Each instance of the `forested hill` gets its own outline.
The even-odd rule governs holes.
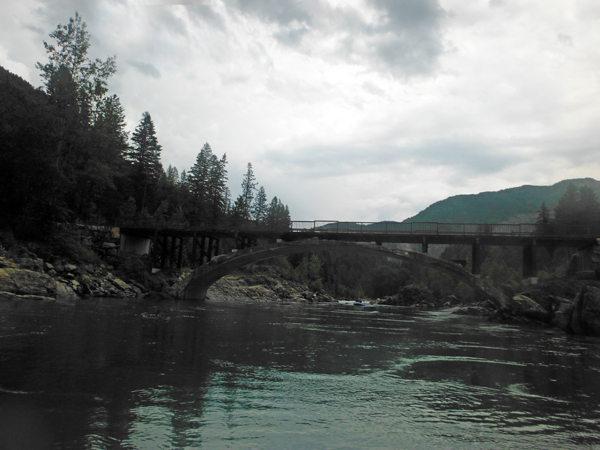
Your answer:
[[[433,222],[456,223],[534,223],[543,201],[551,211],[557,204],[558,200],[566,190],[570,182],[578,188],[583,185],[591,188],[598,197],[600,193],[600,181],[590,178],[580,179],[564,180],[551,186],[535,186],[527,185],[494,192],[486,192],[470,195],[457,195],[435,203],[431,205],[413,217],[404,220],[404,222]]]

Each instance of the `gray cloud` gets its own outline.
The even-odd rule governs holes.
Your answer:
[[[423,142],[407,153],[413,158],[415,163],[422,165],[442,166],[451,167],[462,173],[467,173],[471,176],[476,176],[497,173],[512,165],[516,165],[523,160],[524,156],[519,156],[503,151],[509,143],[505,142],[488,143],[466,139],[436,139]]]
[[[222,16],[210,5],[202,4],[196,4],[194,5],[187,5],[187,10],[191,18],[197,21],[201,21],[205,23],[223,31],[226,29],[226,26]]]
[[[306,24],[303,23],[298,25],[290,25],[286,26],[280,31],[275,33],[274,36],[279,42],[292,47],[298,46],[301,42],[302,38],[309,33],[310,30]]]
[[[312,178],[345,175],[358,172],[365,173],[370,171],[379,172],[384,168],[388,170],[408,162],[414,167],[445,167],[454,172],[467,173],[473,177],[498,173],[525,160],[525,156],[516,155],[502,150],[511,146],[510,142],[502,142],[486,143],[469,139],[454,138],[422,140],[417,144],[393,145],[386,143],[374,144],[370,146],[312,146],[300,149],[290,154],[275,151],[264,153],[264,160],[289,172]],[[320,155],[316,159],[313,155]]]
[[[374,43],[374,51],[380,61],[395,71],[405,75],[413,75],[431,72],[437,67],[437,59],[443,51],[441,22],[446,15],[437,0],[371,0],[371,4],[379,10],[385,18],[383,24],[373,28],[372,32],[375,36]]]
[[[143,74],[157,79],[161,77],[161,73],[153,64],[132,60],[128,60],[127,63],[133,67],[138,71]]]
[[[26,24],[23,24],[23,27],[32,31],[37,34],[44,35],[45,37],[48,33],[48,31],[43,29],[40,27],[28,23],[24,23]]]
[[[279,29],[272,34],[281,44],[315,55],[314,40],[303,45],[305,38],[313,37],[316,42],[323,37],[336,37],[338,44],[335,56],[361,63],[371,63],[378,70],[383,70],[402,77],[431,73],[437,68],[437,61],[443,50],[443,29],[442,24],[446,14],[439,4],[439,0],[370,0],[368,5],[376,11],[381,19],[375,23],[369,23],[360,10],[347,7],[333,7],[321,0],[313,0],[301,2],[274,0],[229,0],[227,4],[231,11],[256,17],[260,20],[277,25]]]
[[[324,4],[319,0],[310,0],[301,2],[293,1],[269,0],[230,0],[228,3],[230,7],[237,9],[243,13],[256,16],[263,20],[270,22],[275,22],[284,25],[290,24],[292,22],[311,24],[316,14],[323,10]]]
[[[573,46],[573,40],[571,36],[563,34],[558,34],[557,37],[560,43],[561,43],[568,46]]]

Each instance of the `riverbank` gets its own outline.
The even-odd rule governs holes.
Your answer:
[[[96,261],[81,262],[54,255],[46,248],[35,247],[36,253],[25,245],[15,247],[8,252],[0,247],[0,300],[30,299],[67,301],[91,297],[118,298],[140,298],[166,300],[181,298],[189,271],[165,270],[151,275],[148,270],[147,263],[143,257],[111,255],[112,265],[98,258],[88,258]],[[267,301],[315,302],[324,302],[335,301],[332,297],[322,292],[313,292],[304,284],[285,277],[275,268],[263,265],[259,272],[251,268],[229,275],[216,282],[209,290],[207,298],[213,300],[245,299]]]
[[[116,264],[109,264],[97,258],[95,262],[79,262],[56,256],[43,249],[36,252],[26,246],[20,246],[10,252],[0,249],[0,300],[29,299],[63,301],[89,297],[168,299],[180,298],[186,283],[185,274],[177,271],[165,271],[150,276],[143,258],[126,256],[112,259]],[[565,278],[548,280],[522,286],[518,294],[509,296],[502,308],[497,309],[488,301],[468,301],[452,296],[438,297],[431,291],[413,286],[406,286],[397,295],[371,301],[375,304],[450,310],[454,314],[486,316],[497,322],[558,328],[570,334],[600,336],[600,282],[590,275],[589,279]],[[304,284],[286,276],[275,267],[261,266],[257,268],[247,268],[225,277],[215,283],[208,291],[207,300],[235,300],[309,302],[330,302],[335,300],[325,293],[312,291]]]

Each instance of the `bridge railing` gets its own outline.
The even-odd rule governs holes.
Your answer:
[[[537,236],[574,237],[600,237],[600,228],[591,224],[572,225],[567,227],[553,224],[542,225],[532,224],[486,224],[462,223],[414,222],[410,223],[390,222],[350,222],[330,220],[300,221],[293,221],[288,225],[270,227],[252,222],[220,227],[209,227],[200,221],[181,221],[174,219],[143,219],[120,220],[116,225],[122,227],[158,229],[162,228],[176,230],[236,230],[258,232],[329,233],[342,234],[346,233],[361,234],[432,235],[497,236],[533,237]]]
[[[462,223],[415,222],[411,223],[385,222],[343,222],[331,220],[318,220],[314,221],[292,221],[290,231],[296,232],[332,233],[389,234],[424,235],[456,235],[475,236],[480,235],[491,236],[546,236],[550,235],[561,236],[594,236],[594,229],[587,227],[572,227],[568,229],[558,229],[532,224],[484,224]]]

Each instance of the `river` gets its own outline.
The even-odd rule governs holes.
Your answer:
[[[537,449],[600,448],[600,339],[569,336],[557,331],[494,324],[480,318],[402,308],[357,309],[348,305],[224,302],[204,304],[105,299],[93,299],[67,303],[26,301],[0,304],[0,449],[19,442],[27,448],[85,449],[415,449],[526,448]]]

